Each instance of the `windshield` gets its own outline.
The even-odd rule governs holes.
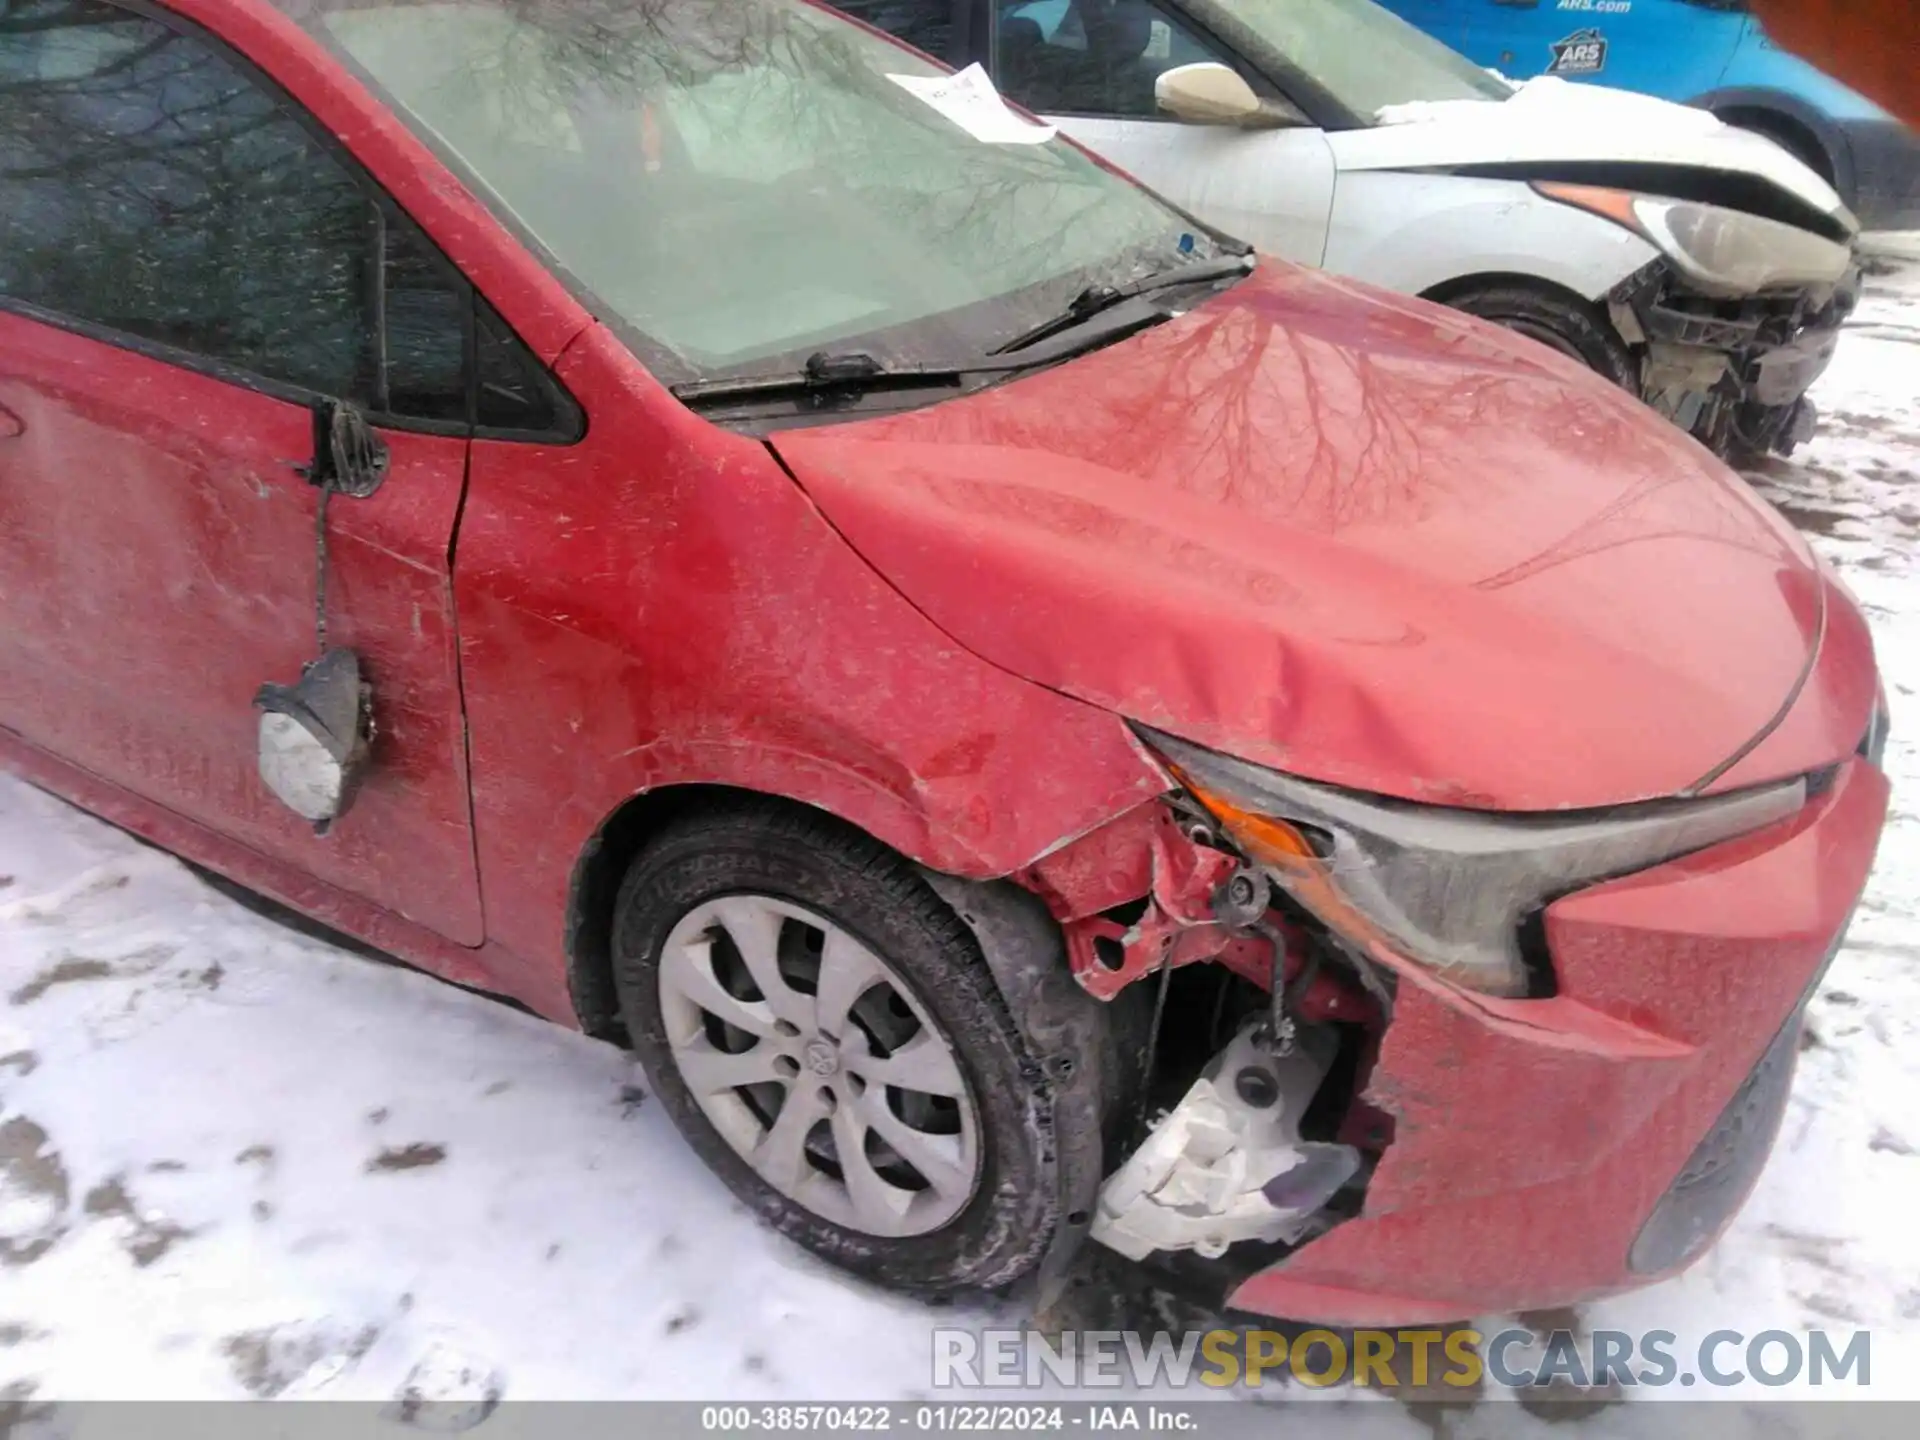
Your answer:
[[[1505,100],[1514,87],[1371,0],[1190,0],[1194,16],[1227,39],[1239,40],[1255,61],[1265,60],[1304,74],[1355,115],[1374,122],[1383,108],[1409,103],[1466,100]]]
[[[1195,224],[1003,108],[989,90],[970,105],[915,92],[945,73],[902,48],[799,0],[276,0],[281,8],[355,66],[432,146],[670,381],[708,378],[827,348],[860,348],[883,360],[946,361],[982,353],[1060,307],[1072,293],[1218,253]]]

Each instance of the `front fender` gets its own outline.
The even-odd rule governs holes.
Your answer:
[[[834,813],[929,868],[978,880],[1007,874],[1165,790],[1167,780],[1116,715],[1019,678],[975,656],[943,634],[853,550],[760,442],[707,424],[665,393],[607,331],[595,327],[563,357],[561,376],[591,417],[585,439],[564,449],[477,442],[455,564],[476,836],[489,935],[541,967],[565,968],[566,915],[576,862],[612,814],[636,795],[670,785],[721,785],[785,798]]]
[[[1386,171],[1342,172],[1337,188],[1324,268],[1406,293],[1425,294],[1443,285],[1477,276],[1520,276],[1539,279],[1593,302],[1657,257],[1657,249],[1630,231],[1575,208],[1547,200],[1518,181]]]

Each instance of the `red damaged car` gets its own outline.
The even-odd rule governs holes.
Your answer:
[[[1865,884],[1886,807],[1884,708],[1862,614],[1786,523],[1700,448],[1571,361],[1455,313],[1259,259],[913,51],[795,0],[7,0],[0,4],[0,755],[27,777],[176,852],[424,968],[632,1047],[690,1143],[770,1224],[854,1272],[920,1291],[1047,1281],[1089,1239],[1180,1272],[1240,1309],[1338,1323],[1416,1322],[1572,1301],[1675,1272],[1712,1243],[1762,1166],[1790,1082],[1802,1012]]]

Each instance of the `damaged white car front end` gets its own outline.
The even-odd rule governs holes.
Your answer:
[[[1775,143],[1695,109],[1625,92],[1543,78],[1522,83],[1505,101],[1455,101],[1387,107],[1370,128],[1329,136],[1340,176],[1325,267],[1462,307],[1556,345],[1615,379],[1718,453],[1738,460],[1791,451],[1812,432],[1816,417],[1804,395],[1827,366],[1859,293],[1856,220],[1827,182]],[[1558,291],[1566,311],[1555,324],[1531,323],[1497,298],[1494,277],[1533,283],[1547,301]],[[1591,337],[1576,333],[1583,318],[1596,327]]]
[[[1155,73],[1151,114],[1139,98],[1111,100],[1098,84],[1060,82],[1053,71],[1073,72],[1075,8],[1059,0],[1035,0],[1012,13],[1039,30],[1034,71],[1008,63],[998,78],[1006,92],[1198,216],[1272,254],[1472,312],[1552,346],[1630,390],[1721,455],[1738,460],[1794,449],[1815,421],[1804,394],[1825,368],[1859,291],[1853,252],[1859,225],[1828,181],[1774,142],[1693,107],[1548,77],[1512,85],[1366,0],[1162,0],[1149,10],[1137,0],[1108,0],[1114,33],[1103,39]]]

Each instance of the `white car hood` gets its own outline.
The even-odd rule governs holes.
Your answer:
[[[1418,102],[1382,108],[1372,128],[1334,132],[1329,136],[1340,170],[1415,169],[1455,165],[1542,162],[1627,162],[1684,166],[1756,176],[1855,228],[1839,195],[1810,168],[1768,139],[1728,125],[1706,111],[1624,91],[1543,77],[1521,83],[1508,101]]]

